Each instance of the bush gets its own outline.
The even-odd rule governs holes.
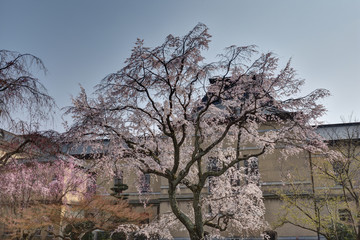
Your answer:
[[[333,225],[329,227],[330,232],[330,236],[329,240],[355,240],[356,238],[356,234],[351,226],[341,223],[336,223],[335,226]]]

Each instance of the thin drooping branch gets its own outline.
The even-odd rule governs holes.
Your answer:
[[[49,96],[44,86],[38,78],[33,75],[33,71],[37,69],[46,73],[46,69],[40,58],[30,54],[21,54],[13,51],[5,50],[0,50],[0,117],[2,125],[1,127],[8,127],[8,128],[16,131],[17,121],[13,118],[14,113],[21,111],[27,115],[26,117],[32,121],[32,122],[43,121],[49,118],[51,111],[55,105],[53,98]]]

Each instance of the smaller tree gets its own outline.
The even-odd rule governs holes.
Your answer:
[[[280,194],[285,203],[285,208],[287,215],[282,218],[282,223],[286,222],[307,229],[325,237],[327,239],[345,239],[345,235],[349,239],[360,239],[360,197],[359,187],[360,165],[360,123],[351,121],[346,123],[344,120],[343,124],[329,125],[319,126],[318,131],[324,138],[331,150],[326,155],[322,154],[312,158],[313,154],[309,153],[309,168],[311,175],[311,187],[292,184],[288,190]],[[286,180],[293,182],[290,178]]]
[[[87,198],[88,194],[87,187],[91,182],[88,176],[82,169],[77,166],[71,158],[67,158],[66,161],[60,160],[49,162],[45,162],[26,160],[11,163],[4,166],[0,169],[0,201],[1,212],[0,213],[0,222],[4,223],[9,229],[17,237],[21,239],[31,239],[35,234],[38,228],[44,226],[46,215],[41,214],[44,205],[54,205],[61,206],[62,210],[75,199]],[[33,219],[38,219],[34,224]],[[64,156],[57,156],[61,159]],[[33,214],[29,215],[30,211]]]
[[[126,201],[107,196],[94,196],[83,199],[75,203],[69,204],[39,204],[33,205],[23,211],[21,217],[11,217],[11,224],[7,224],[9,229],[21,229],[21,232],[14,231],[14,236],[24,239],[30,239],[40,229],[44,230],[49,235],[66,240],[81,240],[86,234],[90,234],[95,230],[101,230],[110,233],[117,229],[119,225],[130,223],[136,225],[145,220],[150,216],[146,213],[140,213],[133,210]]]
[[[337,222],[329,227],[330,231],[330,238],[327,239],[332,240],[355,240],[356,238],[356,234],[353,230],[352,227],[346,224]]]
[[[26,114],[29,121],[21,121],[23,127],[26,122],[31,125],[32,128],[37,128],[39,122],[49,118],[49,113],[55,104],[53,98],[49,96],[45,88],[38,78],[34,76],[33,71],[38,70],[45,72],[47,71],[41,59],[31,54],[22,54],[14,51],[4,50],[0,50],[0,119],[2,119],[0,127],[4,127],[5,122],[13,129],[19,122],[15,120],[14,113]]]
[[[81,239],[85,234],[97,229],[110,232],[116,230],[119,225],[126,223],[137,224],[149,218],[149,216],[146,212],[140,213],[133,211],[126,201],[109,196],[96,196],[95,191],[96,185],[92,175],[86,172],[73,158],[62,155],[58,155],[56,160],[49,162],[41,162],[41,159],[17,161],[9,163],[1,168],[0,178],[0,223],[5,224],[12,236],[22,240],[28,240],[33,239],[40,230],[46,231],[48,235],[70,240]]]
[[[46,69],[40,58],[30,54],[22,54],[17,52],[6,50],[0,50],[0,167],[5,164],[16,155],[23,154],[32,154],[43,146],[42,150],[54,148],[48,148],[50,143],[49,138],[44,138],[40,134],[36,133],[41,123],[48,119],[55,104],[53,98],[49,96],[44,86],[37,77],[35,77],[34,72],[39,70],[46,73]],[[21,134],[21,138],[1,129],[3,128]],[[46,139],[46,144],[43,143]]]
[[[293,182],[280,195],[280,197],[283,202],[282,210],[278,220],[274,227],[279,227],[285,224],[289,224],[308,230],[317,234],[317,239],[321,240],[321,236],[328,240],[343,240],[338,236],[342,236],[345,232],[344,231],[350,229],[342,226],[338,212],[344,205],[340,197],[335,195],[335,192],[328,188],[326,189],[318,190],[314,193],[308,185],[300,185]]]
[[[356,236],[356,239],[360,240],[360,193],[359,189],[360,169],[360,123],[355,121],[351,117],[348,122],[343,119],[343,124],[339,127],[331,127],[323,129],[323,135],[327,140],[330,147],[338,153],[338,157],[330,159],[330,161],[324,162],[324,161],[317,165],[319,171],[323,178],[329,180],[339,188],[338,194],[344,204],[343,208],[340,210],[342,215],[346,215],[346,221],[342,221],[342,224],[347,226]]]

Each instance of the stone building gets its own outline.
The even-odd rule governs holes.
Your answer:
[[[318,239],[317,231],[335,235],[341,240],[342,233],[337,226],[345,226],[345,231],[358,231],[358,220],[359,202],[350,194],[360,194],[359,190],[360,168],[359,160],[360,152],[360,123],[352,123],[330,124],[317,126],[317,131],[327,142],[331,149],[341,153],[345,160],[328,159],[328,156],[311,153],[304,151],[285,160],[277,149],[273,153],[259,157],[257,161],[243,163],[252,173],[260,176],[259,181],[263,194],[266,211],[265,218],[269,225],[269,231],[274,239],[285,240],[305,240]],[[139,198],[140,194],[147,198],[151,214],[154,217],[162,213],[169,211],[170,207],[167,193],[168,185],[164,179],[156,179],[149,175],[144,175],[141,180],[142,184],[141,193],[136,188],[134,182],[138,181],[131,172],[126,172],[120,177],[115,177],[113,181],[105,184],[109,194],[125,196],[133,206],[141,211],[143,205]],[[88,148],[85,153],[81,150],[76,148],[69,151],[70,154],[86,161],[90,162],[95,150]],[[185,187],[180,190],[178,197],[179,205],[186,205],[193,196]],[[0,134],[0,145],[2,154],[10,150],[6,142],[12,134],[2,130]],[[172,231],[173,237],[178,240],[188,239],[186,231]],[[249,154],[256,149],[250,146],[241,148],[243,155]],[[5,239],[7,232],[3,225],[0,229],[0,239]],[[203,194],[207,194],[211,186],[207,185],[207,189],[203,189]],[[241,239],[241,236],[231,236],[235,239]],[[354,185],[350,192],[348,184]],[[250,239],[261,239],[255,237]],[[322,235],[320,239],[325,239]],[[267,131],[272,129],[263,129]]]

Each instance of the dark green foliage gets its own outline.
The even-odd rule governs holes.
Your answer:
[[[334,225],[329,226],[330,234],[330,238],[327,239],[329,240],[355,240],[356,238],[356,233],[354,233],[353,229],[351,226],[341,223],[336,223],[334,227]]]

